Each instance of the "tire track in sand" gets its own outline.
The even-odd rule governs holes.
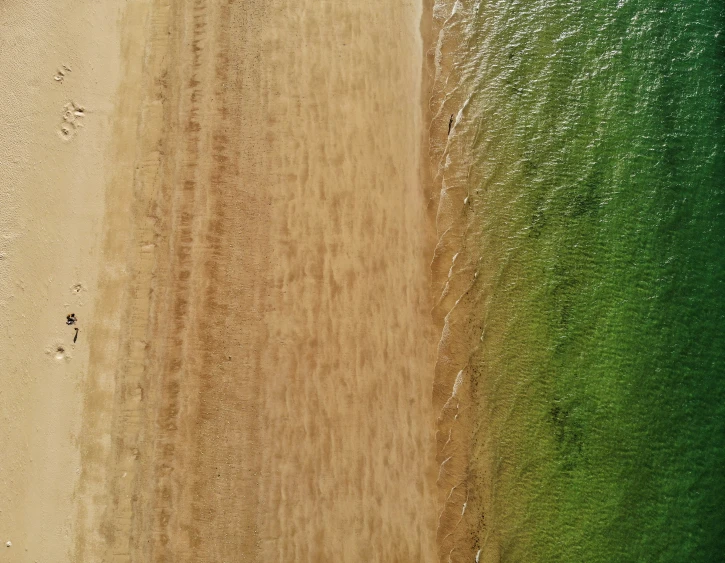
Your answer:
[[[103,297],[106,302],[121,302],[119,348],[112,413],[100,401],[86,401],[84,430],[86,474],[78,493],[97,492],[93,508],[80,508],[76,560],[142,561],[212,561],[254,559],[256,500],[256,410],[258,382],[255,367],[263,331],[259,327],[262,300],[268,205],[240,180],[240,146],[262,153],[263,146],[242,139],[241,97],[242,71],[254,73],[254,65],[241,68],[229,54],[239,52],[249,18],[242,18],[242,5],[231,0],[223,3],[195,0],[175,3],[159,1],[152,7],[130,6],[126,26],[142,28],[148,40],[142,56],[131,44],[126,50],[129,66],[143,62],[143,78],[131,75],[144,92],[133,107],[133,92],[120,92],[129,99],[119,105],[118,128],[127,138],[114,149],[120,164],[134,163],[131,241],[118,241],[117,230],[128,230],[118,217],[106,217],[106,260],[128,268],[124,298],[121,281],[107,286]],[[112,416],[112,446],[105,456],[92,446],[103,441],[103,418]],[[119,168],[109,190],[127,198],[129,175]],[[102,538],[94,538],[93,514],[102,513]],[[96,354],[96,368],[111,369],[112,358]],[[135,135],[130,137],[131,115],[139,115]],[[256,13],[247,4],[244,15]],[[96,338],[97,349],[107,345]],[[246,181],[255,176],[247,170]]]
[[[182,86],[170,133],[175,165],[169,168],[171,215],[168,280],[156,279],[156,286],[168,288],[164,302],[156,312],[159,348],[156,363],[159,377],[158,406],[153,453],[152,491],[148,491],[146,503],[153,507],[153,523],[139,547],[150,561],[215,561],[254,557],[255,544],[256,488],[253,481],[256,458],[256,407],[258,382],[253,366],[259,346],[261,316],[256,293],[263,290],[262,278],[267,206],[250,190],[240,197],[243,186],[239,168],[242,116],[236,87],[240,86],[239,68],[229,55],[238,52],[244,21],[230,33],[231,24],[242,10],[241,4],[232,1],[221,4],[199,0],[180,5],[172,20],[180,26],[173,33],[178,76],[170,78]]]

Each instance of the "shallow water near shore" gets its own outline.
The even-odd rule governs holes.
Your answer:
[[[432,154],[442,194],[439,210],[439,246],[434,268],[444,273],[438,314],[458,343],[437,376],[438,391],[466,382],[454,418],[443,413],[439,432],[468,441],[458,444],[439,438],[439,462],[458,457],[466,492],[456,493],[457,479],[438,479],[448,501],[449,531],[443,536],[442,549],[452,560],[509,561],[717,561],[725,551],[725,385],[722,379],[725,351],[725,204],[723,149],[725,138],[725,6],[712,0],[673,2],[649,1],[438,3],[437,72],[433,100]]]

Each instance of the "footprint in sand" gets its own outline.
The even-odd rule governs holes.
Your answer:
[[[57,72],[54,77],[54,80],[59,83],[63,83],[64,80],[67,74],[71,72],[71,68],[66,65],[64,65],[60,68],[58,68]]]
[[[70,361],[71,355],[69,351],[65,345],[62,341],[56,341],[55,343],[49,346],[45,349],[45,353],[50,357],[60,362],[65,361]]]
[[[59,136],[64,140],[69,140],[73,138],[79,128],[83,127],[83,119],[85,116],[85,108],[72,101],[64,105],[63,108],[62,121],[59,127]]]

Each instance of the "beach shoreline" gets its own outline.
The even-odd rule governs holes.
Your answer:
[[[435,302],[431,313],[439,335],[433,389],[433,407],[436,414],[436,461],[438,465],[437,494],[439,515],[436,533],[439,560],[456,561],[494,561],[499,557],[489,546],[484,554],[480,549],[475,534],[486,523],[483,507],[491,493],[490,483],[475,471],[471,463],[474,429],[477,425],[474,397],[478,366],[471,360],[482,345],[480,318],[481,306],[479,288],[482,263],[468,243],[468,237],[476,228],[471,202],[473,189],[468,162],[471,139],[465,134],[467,97],[461,84],[464,80],[460,57],[465,53],[462,5],[446,0],[434,0],[431,5],[430,22],[430,45],[427,56],[430,78],[428,110],[429,138],[427,142],[430,190],[430,207],[437,234],[436,244],[431,261],[432,292]]]

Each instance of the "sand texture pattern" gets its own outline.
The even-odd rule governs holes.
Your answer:
[[[19,1],[0,8],[3,29],[36,28],[38,18],[65,17],[65,41],[53,30],[48,44],[14,52],[39,68],[16,68],[17,82],[1,86],[13,99],[7,115],[31,114],[13,126],[22,142],[0,138],[3,171],[12,179],[3,189],[3,304],[5,308],[3,358],[11,369],[2,375],[3,441],[1,533],[13,540],[10,561],[138,562],[335,561],[432,561],[436,559],[436,464],[432,397],[436,337],[431,318],[429,263],[434,240],[421,173],[423,140],[421,6],[416,2],[130,0],[106,4],[73,21],[71,7],[49,2],[41,16]],[[72,345],[73,329],[62,322],[70,311],[79,315],[80,339]],[[20,97],[32,73],[33,91]]]

